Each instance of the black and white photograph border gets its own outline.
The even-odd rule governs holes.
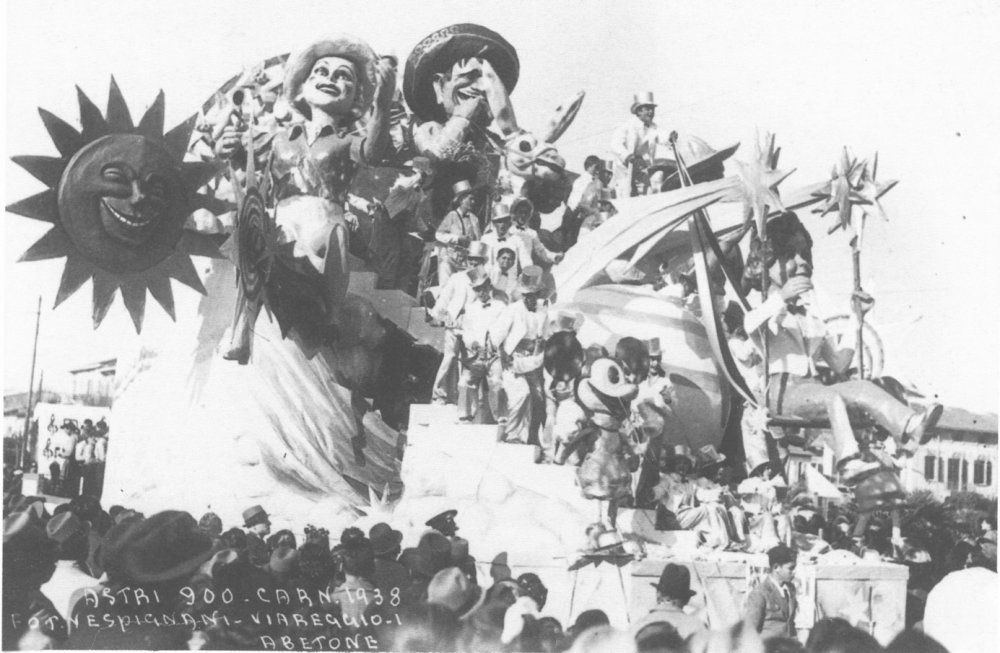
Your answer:
[[[3,648],[465,651],[829,651],[977,651],[997,649],[997,430],[1000,223],[992,216],[1000,178],[996,40],[1000,10],[989,2],[683,3],[541,2],[193,2],[18,0],[6,3],[3,265],[4,479]]]

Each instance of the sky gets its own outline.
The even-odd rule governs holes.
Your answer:
[[[457,22],[478,22],[499,32],[518,49],[522,76],[511,96],[521,126],[540,128],[557,105],[580,89],[588,93],[576,120],[557,144],[571,166],[579,170],[586,154],[606,154],[612,130],[625,120],[633,92],[652,90],[658,102],[657,122],[662,129],[693,133],[718,148],[740,141],[735,160],[750,157],[757,132],[773,131],[782,150],[779,168],[796,170],[781,186],[791,188],[825,180],[845,145],[862,158],[879,152],[879,178],[900,180],[883,202],[890,221],[867,223],[862,263],[863,283],[878,301],[870,317],[887,342],[887,367],[928,394],[953,405],[984,411],[996,411],[1000,363],[997,189],[1000,102],[995,89],[1000,11],[992,2],[701,2],[697,3],[569,2],[195,2],[184,0],[159,3],[32,0],[4,3],[7,15],[3,197],[7,205],[44,188],[8,158],[20,154],[56,154],[36,111],[41,106],[77,125],[76,84],[104,109],[110,75],[114,75],[136,118],[163,88],[168,128],[186,118],[230,76],[272,55],[301,49],[314,40],[343,31],[364,38],[379,52],[405,58],[414,44],[435,29]],[[67,369],[112,356],[136,336],[119,299],[97,332],[90,325],[90,283],[53,311],[63,261],[14,263],[47,228],[41,223],[7,213],[3,222],[4,388],[9,391],[27,389],[37,298],[43,297],[37,374],[44,371],[47,386],[65,384]],[[825,235],[832,218],[801,214],[816,239],[816,283],[831,299],[827,312],[844,311],[851,286],[850,248],[842,234]],[[194,305],[194,293],[175,285],[180,314]],[[149,301],[146,320],[167,320],[158,305]]]

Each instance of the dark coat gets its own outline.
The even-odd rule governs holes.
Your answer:
[[[790,599],[786,599],[782,592],[778,589],[772,580],[768,578],[755,587],[748,597],[745,611],[747,619],[756,629],[764,639],[774,636],[787,636],[794,637],[796,632],[794,624],[794,620],[797,604],[794,587],[788,586]]]

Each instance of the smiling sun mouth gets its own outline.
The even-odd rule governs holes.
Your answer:
[[[144,218],[139,216],[123,213],[112,206],[106,199],[102,199],[101,202],[104,208],[108,210],[115,219],[124,224],[130,227],[143,227],[149,224],[153,219],[152,217]]]

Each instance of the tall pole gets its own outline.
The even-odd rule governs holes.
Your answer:
[[[856,348],[858,359],[858,379],[864,379],[865,370],[864,355],[864,325],[865,317],[860,302],[856,300],[853,303],[855,312],[857,319]],[[854,291],[857,293],[861,291],[861,283],[860,260],[861,253],[859,243],[859,237],[856,236],[852,243],[854,287]]]
[[[41,309],[41,295],[38,299],[36,317],[36,328],[34,338],[32,357],[32,361],[30,370],[29,387],[26,409],[26,413],[23,433],[21,441],[21,448],[18,462],[18,466],[23,468],[30,429],[30,423],[32,411],[34,384],[34,377],[36,361]]]

